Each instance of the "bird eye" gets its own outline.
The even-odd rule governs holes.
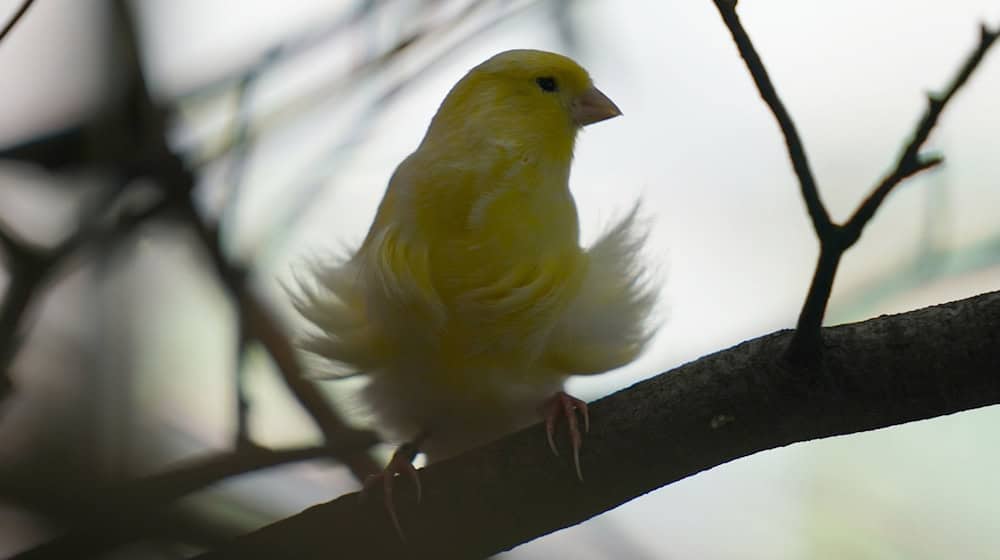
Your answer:
[[[542,77],[536,78],[536,82],[541,89],[547,92],[553,92],[558,90],[558,87],[555,78],[546,76],[547,77]]]

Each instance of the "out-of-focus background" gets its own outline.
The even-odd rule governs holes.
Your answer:
[[[758,95],[711,1],[245,0],[134,1],[143,67],[155,99],[170,111],[172,145],[197,172],[199,209],[218,223],[226,254],[251,266],[253,282],[294,322],[283,287],[304,258],[337,250],[361,239],[394,166],[416,146],[443,95],[469,68],[503,49],[540,47],[577,58],[625,114],[581,134],[571,180],[587,240],[640,197],[654,229],[647,256],[663,275],[664,326],[644,358],[620,371],[571,383],[571,391],[590,400],[715,350],[793,324],[811,274],[817,248],[778,129]],[[122,245],[90,252],[56,278],[30,313],[28,335],[9,369],[16,387],[0,406],[0,557],[45,541],[82,516],[74,495],[102,483],[145,475],[233,446],[237,414],[234,377],[241,366],[249,402],[248,433],[259,445],[284,449],[318,442],[319,434],[257,347],[238,365],[233,305],[187,231],[168,225],[144,227]],[[513,560],[552,558],[1000,558],[999,409],[995,407],[863,434],[801,444],[754,455],[670,485],[584,524],[529,543],[501,556]],[[780,0],[740,3],[740,13],[805,140],[825,200],[837,220],[847,216],[893,160],[924,106],[926,92],[942,88],[977,39],[979,22],[1000,23],[1000,6],[993,0],[848,0],[822,3]],[[900,186],[847,257],[837,278],[828,322],[839,324],[1000,289],[1000,55],[993,53],[947,110],[928,145],[946,156],[946,165]],[[56,131],[107,109],[124,78],[110,3],[99,0],[39,0],[0,46],[0,149]],[[124,549],[117,558],[177,558],[220,537],[248,530],[358,487],[344,468],[314,460],[231,479],[179,501],[174,513],[208,527]],[[51,173],[34,165],[0,161],[0,220],[33,243],[50,245],[67,235],[110,180],[106,172],[85,168]],[[323,384],[350,417],[353,381]],[[22,1],[1,0],[0,19],[6,21]],[[11,286],[10,271],[2,271],[1,289]]]

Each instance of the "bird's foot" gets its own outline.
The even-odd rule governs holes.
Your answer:
[[[554,436],[556,421],[561,417],[566,420],[572,449],[575,468],[579,480],[583,481],[579,458],[579,453],[582,446],[582,434],[579,428],[579,422],[575,412],[579,411],[584,421],[584,433],[589,432],[590,423],[587,403],[570,395],[560,390],[542,404],[542,411],[545,421],[546,431],[549,447],[557,457],[559,453],[554,441]]]
[[[381,473],[369,475],[365,480],[359,498],[364,501],[370,490],[380,482],[383,490],[383,501],[384,507],[389,516],[398,535],[405,543],[406,539],[397,515],[393,498],[393,490],[396,476],[406,474],[411,478],[416,488],[416,497],[418,504],[421,500],[422,490],[419,475],[416,468],[412,464],[419,451],[417,443],[407,443],[402,445],[396,450],[388,463]]]

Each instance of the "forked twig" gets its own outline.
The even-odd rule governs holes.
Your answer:
[[[820,252],[810,287],[799,316],[795,333],[788,348],[787,357],[797,363],[814,360],[821,350],[821,327],[840,260],[844,253],[858,241],[864,229],[891,191],[905,179],[941,164],[944,159],[939,156],[922,157],[920,151],[947,104],[968,80],[1000,33],[981,26],[979,43],[967,57],[945,92],[940,95],[929,95],[927,108],[891,172],[884,176],[844,225],[833,223],[821,198],[802,143],[791,117],[778,96],[765,68],[736,12],[736,2],[732,0],[713,0],[735,43],[762,97],[772,111],[785,138],[788,151],[807,209],[820,244]]]

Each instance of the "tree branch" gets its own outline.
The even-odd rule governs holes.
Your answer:
[[[167,209],[166,201],[158,201],[144,208],[132,209],[126,211],[110,224],[103,214],[90,217],[71,234],[51,248],[37,246],[23,239],[0,217],[0,244],[4,251],[4,260],[10,277],[10,281],[0,303],[0,402],[6,397],[12,387],[8,369],[17,354],[24,334],[26,318],[36,299],[43,291],[56,272],[65,267],[74,255],[101,240],[119,235],[119,241],[139,225]]]
[[[858,241],[864,228],[893,189],[905,179],[925,170],[935,167],[944,161],[939,157],[921,158],[919,151],[933,129],[946,105],[968,80],[998,36],[998,32],[991,32],[985,26],[981,26],[979,43],[968,56],[943,96],[928,96],[928,108],[918,123],[910,141],[903,150],[893,170],[882,179],[844,225],[835,225],[829,232],[820,236],[821,248],[811,285],[797,323],[796,333],[790,344],[788,355],[793,361],[800,363],[812,359],[821,347],[820,330],[841,256]]]
[[[197,234],[201,244],[208,252],[216,273],[236,304],[239,320],[243,322],[248,338],[260,342],[273,361],[283,381],[298,402],[312,418],[328,443],[332,444],[344,438],[351,439],[367,433],[350,427],[336,412],[313,380],[307,378],[300,366],[294,348],[282,329],[279,318],[269,305],[246,286],[243,271],[231,264],[222,252],[219,242],[217,230],[207,225],[194,208],[189,197],[184,201],[186,218]],[[360,481],[368,475],[378,471],[379,467],[369,455],[355,451],[340,458]]]
[[[98,507],[102,514],[90,519],[86,526],[73,530],[65,535],[14,556],[11,560],[41,560],[72,559],[95,555],[155,530],[163,517],[163,506],[181,497],[205,488],[227,478],[289,463],[324,458],[333,459],[373,445],[376,441],[373,435],[369,438],[352,441],[343,440],[335,447],[324,446],[274,450],[257,447],[243,447],[233,452],[194,461],[163,473],[143,478],[114,487],[95,492],[91,509]]]
[[[886,196],[903,180],[922,171],[936,166],[944,161],[939,157],[921,158],[919,152],[932,131],[945,107],[958,91],[968,80],[989,49],[1000,35],[1000,31],[990,31],[985,25],[981,25],[979,43],[968,56],[943,95],[928,95],[928,105],[915,130],[910,141],[905,147],[899,157],[894,168],[875,188],[854,213],[844,226],[848,247],[858,240],[864,228],[873,216]]]
[[[183,219],[193,228],[201,245],[205,248],[220,281],[234,301],[241,321],[246,321],[248,337],[261,343],[275,363],[283,381],[293,395],[318,426],[327,444],[332,446],[342,439],[354,440],[371,434],[353,428],[340,418],[325,396],[312,380],[306,378],[298,364],[294,349],[284,332],[277,315],[264,300],[246,285],[246,271],[230,262],[221,246],[217,228],[209,225],[198,212],[192,199],[194,177],[168,145],[166,125],[162,113],[152,100],[138,57],[139,45],[135,32],[128,1],[118,0],[115,4],[122,27],[133,75],[133,97],[142,120],[140,150],[147,155],[148,167],[141,172],[159,182],[166,196],[173,196],[181,210]],[[367,453],[354,451],[340,458],[360,481],[380,469]]]
[[[814,230],[820,242],[820,252],[809,289],[799,316],[795,333],[789,345],[787,356],[793,363],[803,364],[816,358],[821,348],[821,327],[842,255],[857,242],[863,230],[890,192],[903,180],[942,163],[941,157],[920,158],[919,151],[933,129],[946,105],[971,76],[999,34],[981,24],[979,43],[967,57],[944,94],[940,96],[928,95],[928,107],[891,172],[884,177],[844,225],[833,224],[821,199],[800,138],[793,122],[778,95],[763,64],[737,14],[735,0],[713,0],[741,55],[761,96],[772,111],[786,140],[786,144]]]
[[[34,0],[24,0],[19,8],[0,32],[0,42],[2,42],[23,17],[34,2]]]
[[[800,189],[815,231],[821,237],[832,228],[831,219],[820,197],[817,186],[808,161],[803,144],[792,119],[772,84],[766,69],[741,22],[736,12],[736,2],[732,0],[713,0],[735,43],[754,81],[759,93],[774,115],[782,132],[793,168],[800,184]]]
[[[581,522],[664,485],[743,456],[797,442],[870,430],[1000,403],[1000,291],[968,299],[868,321],[825,329],[826,350],[806,376],[782,359],[792,332],[779,331],[703,358],[599,400],[591,406],[593,423],[581,457],[588,480],[579,484],[567,459],[554,459],[545,444],[543,428],[538,424],[487,446],[422,470],[423,501],[417,505],[411,485],[397,484],[396,505],[410,542],[403,544],[396,536],[378,498],[360,506],[356,495],[346,495],[237,539],[227,547],[199,556],[198,560],[295,558],[299,560],[328,559],[333,550],[341,558],[481,558]]]

